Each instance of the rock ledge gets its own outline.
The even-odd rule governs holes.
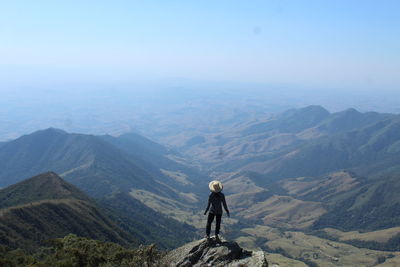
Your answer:
[[[170,266],[188,267],[191,266],[223,266],[236,267],[243,266],[266,267],[269,265],[268,264],[263,251],[253,252],[255,251],[247,251],[243,249],[235,242],[231,242],[223,239],[219,242],[214,239],[206,240],[208,239],[202,239],[187,244],[170,252],[165,256],[163,261]]]

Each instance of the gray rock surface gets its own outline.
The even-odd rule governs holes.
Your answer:
[[[187,267],[192,266],[196,267],[199,266],[224,266],[237,267],[242,266],[267,267],[268,264],[263,251],[258,251],[256,252],[243,250],[236,242],[227,241],[223,239],[219,242],[214,239],[209,240],[205,239],[201,239],[187,244],[168,253],[164,258],[163,262],[169,266]]]

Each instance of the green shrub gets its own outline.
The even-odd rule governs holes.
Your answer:
[[[48,266],[61,267],[112,267],[157,266],[161,265],[160,261],[164,253],[157,250],[155,245],[145,246],[141,246],[135,249],[127,249],[115,243],[98,241],[69,234],[63,238],[51,240],[49,247],[44,247],[38,250],[34,255],[30,255],[20,249],[12,250],[4,246],[0,247],[0,266],[9,267],[25,266],[36,267],[44,267]]]

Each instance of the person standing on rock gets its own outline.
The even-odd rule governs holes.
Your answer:
[[[205,216],[210,209],[207,220],[206,231],[206,235],[207,239],[210,239],[211,225],[215,217],[216,219],[215,236],[218,241],[219,239],[219,234],[222,215],[223,213],[222,204],[229,218],[230,214],[226,202],[224,194],[222,192],[223,186],[220,181],[211,181],[209,184],[209,188],[211,192],[208,199],[208,204],[204,214]]]

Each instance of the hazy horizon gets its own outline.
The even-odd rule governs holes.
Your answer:
[[[304,89],[256,85],[248,86],[244,84],[220,83],[193,84],[185,83],[171,83],[169,87],[164,84],[152,85],[129,85],[81,84],[53,87],[19,87],[19,90],[0,90],[0,121],[3,127],[0,133],[0,141],[6,141],[34,131],[51,127],[58,128],[71,132],[91,134],[109,134],[116,135],[128,132],[138,132],[148,137],[157,139],[158,133],[175,129],[174,124],[178,123],[194,134],[198,131],[217,131],[224,121],[235,120],[242,122],[263,118],[269,114],[276,113],[292,108],[299,108],[311,105],[320,105],[332,112],[337,112],[350,108],[354,108],[361,112],[371,111],[400,114],[399,103],[400,91],[384,92],[370,90],[362,91],[331,90],[327,91]]]
[[[174,121],[183,121],[188,129],[199,127],[190,121],[202,121],[202,127],[214,130],[223,122],[240,118],[250,120],[287,109],[319,104],[331,112],[354,108],[362,112],[370,111],[400,113],[400,77],[397,72],[400,68],[399,37],[400,19],[397,14],[400,4],[395,1],[294,1],[205,1],[199,2],[177,1],[118,1],[110,2],[102,1],[15,1],[3,3],[0,13],[0,59],[0,121],[4,127],[0,134],[0,140],[5,140],[43,128],[54,127],[85,133],[118,133],[136,130],[150,136],[167,125],[174,129]]]
[[[34,86],[46,83],[125,83],[174,79],[184,79],[216,82],[221,81],[291,85],[302,88],[333,88],[351,90],[395,90],[399,88],[400,80],[397,72],[400,68],[399,37],[400,19],[397,13],[400,5],[397,1],[283,1],[273,0],[245,2],[239,1],[198,2],[176,1],[114,1],[109,3],[102,1],[39,1],[15,1],[3,3],[0,15],[1,28],[0,59],[0,75],[3,86]]]

